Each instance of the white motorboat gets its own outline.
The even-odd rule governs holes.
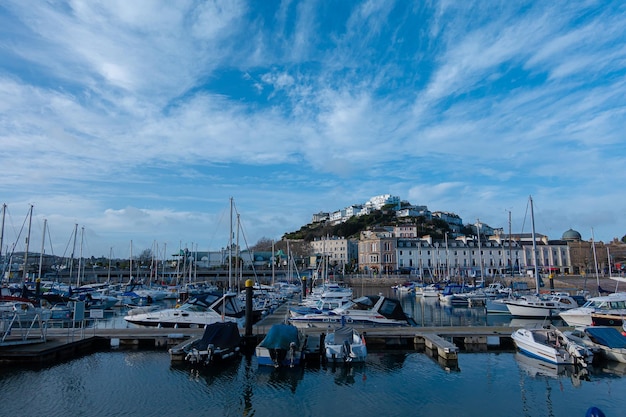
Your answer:
[[[592,313],[605,314],[611,314],[626,315],[626,292],[620,292],[611,294],[604,296],[593,297],[587,300],[583,306],[567,310],[560,313],[560,317],[570,326],[578,327],[579,326],[584,327],[592,325]]]
[[[352,301],[350,300],[343,300],[339,299],[326,301],[321,299],[313,304],[309,304],[301,305],[289,308],[290,317],[295,317],[307,314],[318,313],[326,313],[346,305]]]
[[[606,359],[622,363],[626,363],[626,337],[618,330],[614,327],[606,326],[591,326],[584,328],[578,328],[574,330],[564,332],[568,338],[586,346]]]
[[[385,297],[381,295],[365,296],[354,300],[342,307],[327,312],[306,314],[299,316],[289,318],[289,321],[297,327],[338,327],[346,325],[354,327],[408,326],[413,324],[412,320],[404,311],[399,301],[395,299]]]
[[[136,314],[132,309],[124,319],[128,322],[137,325],[145,327],[184,328],[201,328],[216,322],[225,321],[243,322],[245,315],[243,305],[239,300],[236,293],[232,292],[224,293],[211,292],[192,297],[179,307],[175,308],[145,312],[144,310],[139,310]]]
[[[440,285],[432,283],[422,287],[417,287],[415,290],[415,296],[432,297],[436,297],[438,298],[441,291]]]
[[[567,338],[565,334],[555,327],[550,325],[534,328],[521,328],[513,332],[511,336],[517,348],[522,352],[532,357],[551,363],[559,365],[561,364],[580,365],[585,367],[593,361],[593,352],[587,347]]]
[[[561,312],[577,307],[579,305],[574,298],[566,294],[556,293],[558,294],[550,294],[546,296],[533,295],[518,297],[520,298],[506,300],[505,302],[512,316],[517,317],[534,317],[538,318],[559,316]]]
[[[364,339],[353,327],[341,327],[325,335],[324,342],[325,357],[327,361],[334,363],[342,363],[365,362],[367,355],[367,347]]]

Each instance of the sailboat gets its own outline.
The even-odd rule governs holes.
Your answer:
[[[504,301],[512,316],[516,317],[535,318],[541,318],[558,316],[560,312],[578,307],[576,300],[567,294],[552,294],[546,297],[539,296],[541,284],[538,268],[535,229],[534,212],[532,196],[529,196],[529,202],[531,215],[532,237],[532,256],[534,267],[534,274],[536,289],[536,294],[508,300]]]

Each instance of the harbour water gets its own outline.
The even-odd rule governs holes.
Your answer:
[[[622,416],[626,407],[626,364],[599,362],[585,374],[568,367],[558,368],[511,351],[494,351],[486,353],[459,353],[458,369],[448,370],[427,354],[413,351],[370,351],[366,364],[351,367],[311,366],[301,369],[278,370],[258,366],[254,357],[244,357],[228,366],[215,369],[172,365],[165,350],[117,350],[92,354],[41,369],[0,368],[1,416],[8,416],[260,416],[406,416],[410,415],[441,416],[584,416],[588,407],[597,406],[608,416]],[[479,308],[446,308],[435,301],[421,300],[410,296],[401,298],[407,312],[414,314],[417,322],[431,322],[435,325],[488,325],[491,319]],[[99,324],[109,326],[120,325],[118,316]],[[498,318],[497,325],[506,323],[507,318]]]

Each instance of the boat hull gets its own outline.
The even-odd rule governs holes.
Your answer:
[[[531,318],[558,317],[561,310],[556,308],[552,308],[543,306],[530,305],[519,303],[515,301],[507,301],[505,303],[511,315],[518,317]]]
[[[553,328],[530,329],[522,328],[515,331],[511,336],[515,344],[519,351],[531,357],[557,365],[575,365],[579,364],[584,366],[592,360],[592,353],[584,348],[569,341],[558,331]],[[585,356],[580,355],[584,350]]]
[[[327,334],[324,340],[325,357],[327,362],[334,363],[344,363],[344,364],[365,362],[367,355],[367,348],[364,340],[359,333],[351,329],[340,328],[333,333]]]

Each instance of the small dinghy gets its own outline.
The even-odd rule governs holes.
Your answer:
[[[334,363],[343,362],[341,363],[365,362],[367,355],[367,348],[364,340],[358,332],[351,327],[341,327],[326,335],[324,340],[325,356],[327,361]]]

